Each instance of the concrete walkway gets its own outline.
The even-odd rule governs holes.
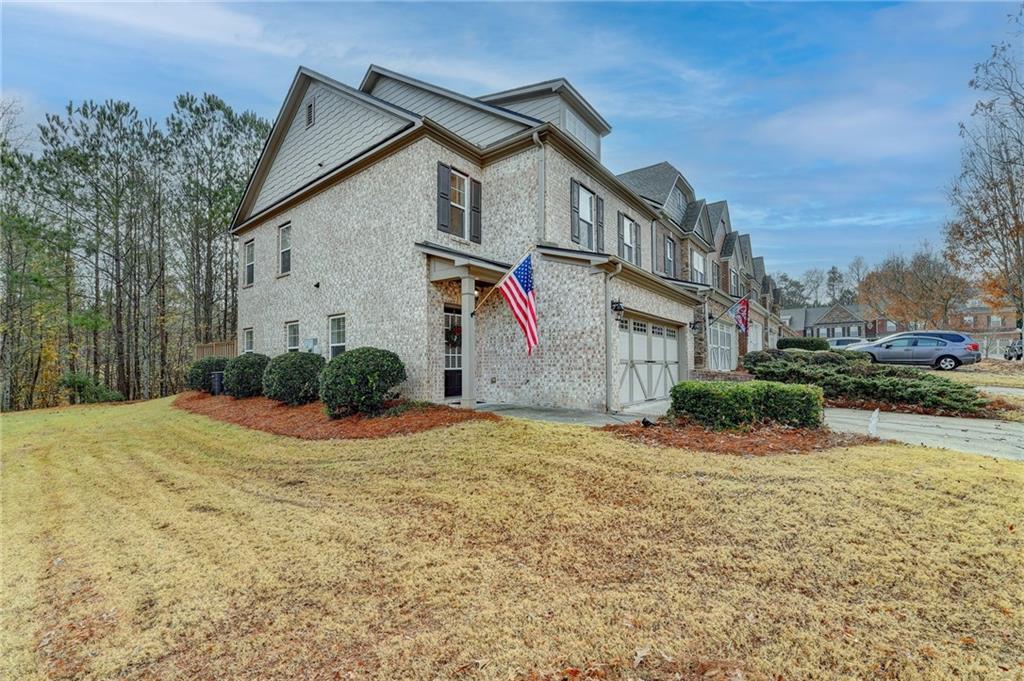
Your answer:
[[[971,453],[1024,461],[1024,424],[992,420],[880,412],[877,433],[880,438]],[[559,423],[601,427],[605,425],[633,422],[647,416],[653,420],[664,415],[670,405],[667,400],[638,404],[619,414],[609,414],[605,412],[497,404],[480,404],[477,409],[493,412],[505,416]],[[825,415],[826,424],[835,431],[867,434],[871,411],[827,408]]]

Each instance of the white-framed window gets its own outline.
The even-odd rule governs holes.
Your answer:
[[[716,261],[712,263],[712,279],[710,284],[715,287],[721,287],[721,268],[720,263]]]
[[[290,274],[292,264],[291,253],[291,224],[287,223],[278,227],[279,264],[278,273],[281,275]]]
[[[285,344],[287,352],[297,352],[300,347],[300,342],[299,325],[298,321],[294,321],[285,323]]]
[[[731,274],[731,278],[730,293],[735,296],[735,295],[739,295],[739,275],[736,270],[732,270],[730,274]]]
[[[998,328],[1002,327],[1003,323],[1003,318],[999,315],[990,315],[989,322],[990,328]]]
[[[627,216],[622,215],[623,227],[623,234],[622,232],[623,246],[622,253],[625,260],[631,263],[638,263],[639,258],[636,249],[636,239],[638,228],[637,223]]]
[[[669,236],[665,236],[665,271],[667,275],[674,278],[675,276],[675,241]]]
[[[580,245],[586,249],[593,250],[594,245],[595,195],[589,190],[582,185],[579,185],[579,221]]]
[[[691,268],[690,281],[698,283],[706,283],[706,264],[705,255],[696,250],[691,248],[690,255]]]
[[[964,325],[969,326],[973,326],[975,322],[975,317],[972,315],[965,315],[963,318]]]
[[[895,331],[897,327],[896,323],[890,320],[885,320],[885,327],[886,331],[890,332]]]
[[[252,286],[254,282],[254,270],[255,264],[254,257],[254,240],[251,239],[243,244],[243,286]]]
[[[329,358],[332,359],[346,350],[346,321],[344,313],[328,317],[328,334]]]
[[[254,349],[254,335],[253,328],[245,328],[243,331],[243,340],[242,344],[243,348],[243,353],[251,353]]]
[[[450,233],[456,236],[465,237],[469,210],[469,177],[453,168],[450,172],[450,221],[449,225]]]
[[[312,96],[306,105],[306,127],[307,129],[313,126],[315,122],[316,105],[316,98]]]

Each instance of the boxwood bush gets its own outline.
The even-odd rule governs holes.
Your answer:
[[[335,418],[351,413],[375,414],[380,412],[385,401],[396,395],[395,389],[407,378],[404,365],[396,354],[386,350],[370,347],[362,347],[339,354],[330,361],[320,377],[320,397],[326,407],[328,415]]]
[[[198,359],[191,364],[186,373],[186,384],[189,389],[210,392],[212,389],[210,373],[224,370],[229,359],[221,356],[211,356]]]
[[[253,397],[261,395],[263,391],[263,376],[270,359],[267,355],[256,353],[244,353],[228,361],[224,370],[224,388],[226,393],[237,398]]]
[[[821,389],[814,386],[794,385],[762,381],[737,382],[683,381],[674,386],[671,391],[671,411],[673,415],[687,417],[709,428],[718,430],[736,428],[757,423],[778,423],[792,426],[809,427],[819,427],[823,421],[823,398]]]
[[[807,350],[820,350],[825,351],[830,349],[827,340],[823,338],[813,337],[784,337],[777,340],[777,349],[784,349],[793,348]]]
[[[318,395],[319,375],[326,363],[322,355],[308,352],[287,352],[273,357],[268,363],[262,377],[263,393],[266,397],[291,405],[298,405],[315,401]]]
[[[910,367],[902,367],[852,362],[842,366],[816,365],[808,363],[777,361],[757,363],[752,371],[758,379],[785,383],[810,384],[822,387],[825,397],[927,407],[958,413],[978,413],[985,405],[985,401],[976,388]]]

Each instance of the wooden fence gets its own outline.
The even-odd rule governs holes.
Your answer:
[[[238,354],[237,349],[237,344],[234,339],[229,341],[222,341],[196,344],[195,349],[195,359],[213,356],[234,357]]]

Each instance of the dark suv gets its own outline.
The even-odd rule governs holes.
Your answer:
[[[1024,341],[1020,340],[1016,340],[1009,344],[1004,351],[1004,358],[1007,360],[1020,360],[1024,359]]]

